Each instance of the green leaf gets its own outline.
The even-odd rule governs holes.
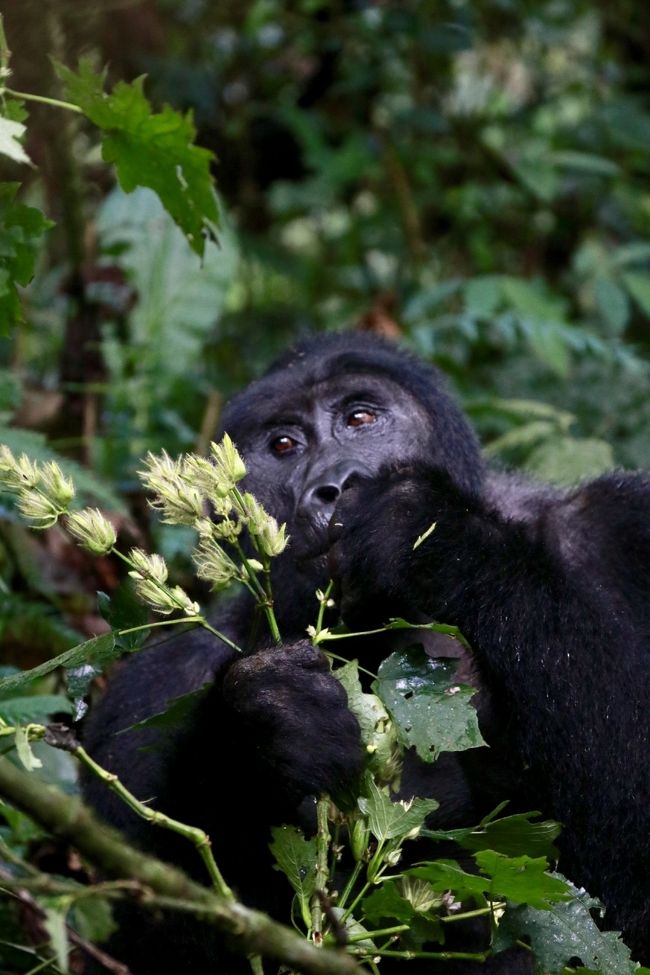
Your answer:
[[[433,890],[429,883],[417,878],[405,877],[398,881],[392,879],[383,883],[361,902],[361,909],[364,916],[374,925],[402,923],[409,925],[409,931],[400,935],[400,943],[403,948],[421,948],[425,943],[445,941],[442,925],[438,919],[427,916],[428,912],[439,907],[443,900],[444,894]]]
[[[606,278],[598,278],[594,285],[594,297],[599,311],[603,319],[613,334],[620,335],[626,327],[629,317],[629,302],[626,292],[610,279]]]
[[[390,784],[399,772],[399,759],[397,735],[395,728],[384,705],[376,695],[363,692],[360,680],[357,661],[351,661],[332,672],[346,690],[349,708],[356,717],[360,725],[361,739],[370,757],[369,768],[381,784]]]
[[[423,830],[423,835],[435,840],[452,840],[467,849],[476,851],[488,849],[513,857],[521,855],[544,857],[549,860],[556,860],[559,852],[553,843],[561,831],[560,823],[547,819],[537,823],[530,821],[541,814],[537,812],[529,812],[481,822],[477,827],[442,831]]]
[[[5,695],[12,691],[20,690],[29,686],[37,679],[50,673],[59,667],[72,668],[80,666],[87,666],[99,673],[115,659],[117,655],[114,648],[114,636],[111,632],[89,640],[29,670],[23,671],[0,679],[0,695]]]
[[[270,845],[270,849],[276,861],[275,869],[283,872],[297,895],[303,921],[307,928],[311,928],[310,899],[315,890],[315,882],[317,858],[317,842],[315,838],[306,840],[300,829],[292,826],[272,827],[273,840]]]
[[[484,892],[489,889],[490,884],[487,878],[465,872],[455,861],[447,860],[437,860],[416,866],[405,871],[406,876],[422,879],[430,883],[434,890],[440,892],[451,890],[457,900],[476,899],[481,903],[485,902]]]
[[[406,801],[392,801],[386,792],[380,789],[369,775],[367,780],[368,797],[358,798],[358,806],[362,813],[368,817],[369,827],[375,838],[381,842],[385,840],[399,838],[399,839],[412,838],[419,833],[427,816],[440,806],[436,800],[416,798]],[[413,837],[407,836],[412,833]]]
[[[535,355],[554,372],[562,378],[566,378],[569,372],[570,360],[565,328],[555,323],[526,318],[521,320],[521,327],[530,346]]]
[[[384,703],[396,726],[399,739],[404,747],[415,747],[420,758],[427,762],[433,762],[442,751],[461,751],[484,744],[478,725],[476,711],[468,702],[476,692],[475,688],[458,684],[454,677],[456,662],[452,660],[432,659],[418,646],[391,654],[380,666],[377,679],[371,687]]]
[[[65,913],[47,906],[43,908],[45,912],[44,927],[49,937],[51,945],[55,955],[57,964],[60,970],[65,973],[69,972],[68,961],[68,956],[70,948],[68,938]]]
[[[64,83],[66,94],[103,133],[102,154],[104,159],[115,164],[120,184],[127,193],[139,186],[147,186],[156,192],[167,211],[184,233],[196,254],[203,255],[206,237],[214,237],[220,221],[219,210],[210,170],[214,154],[193,144],[196,133],[190,112],[184,116],[167,106],[159,113],[154,113],[143,92],[143,78],[138,78],[132,83],[118,82],[110,95],[104,92],[105,73],[97,76],[89,59],[81,59],[78,75],[61,65],[57,65],[57,73]]]
[[[574,898],[566,902],[552,905],[549,910],[541,911],[531,907],[521,907],[506,911],[498,927],[493,948],[497,952],[521,940],[530,943],[535,960],[535,975],[560,975],[573,958],[578,958],[587,969],[608,975],[631,975],[638,972],[638,968],[630,959],[630,953],[616,932],[600,932],[589,910],[599,904],[585,892],[573,888]]]
[[[117,928],[113,919],[111,903],[100,896],[86,896],[75,901],[70,913],[70,923],[83,939],[89,942],[98,943],[105,942]]]
[[[34,275],[35,263],[40,246],[42,236],[53,224],[37,209],[14,202],[19,183],[2,183],[0,187],[0,335],[7,335],[9,326],[21,318],[21,309],[16,285],[27,285]]]
[[[17,754],[20,761],[26,770],[30,772],[42,767],[42,761],[33,754],[29,740],[27,729],[19,725],[15,730],[14,740]]]
[[[53,714],[62,713],[71,714],[73,710],[71,702],[64,695],[31,695],[33,696],[15,697],[0,701],[0,717],[9,725],[36,723],[45,724]]]
[[[528,457],[524,467],[538,478],[562,485],[569,486],[585,478],[595,477],[613,468],[615,463],[612,447],[605,441],[593,438],[578,439],[566,436],[551,439],[535,448]]]
[[[563,880],[547,872],[548,864],[545,857],[533,858],[526,855],[512,858],[492,850],[485,850],[475,855],[475,860],[481,871],[489,876],[491,881],[488,891],[491,898],[505,898],[516,903],[524,903],[541,910],[547,909],[552,902],[565,901],[571,897],[571,887]]]
[[[184,724],[186,718],[194,712],[197,706],[214,684],[210,681],[198,688],[185,694],[170,698],[163,709],[148,717],[117,732],[118,735],[136,730],[155,728],[174,728]]]
[[[622,279],[629,292],[646,315],[650,317],[650,275],[638,272],[630,272],[623,275]]]
[[[102,616],[114,631],[142,626],[146,626],[149,620],[149,610],[136,596],[132,580],[128,579],[119,585],[112,598],[102,592],[97,592],[98,607]],[[115,633],[116,643],[122,650],[130,652],[138,649],[144,644],[150,633],[150,629],[147,628],[122,635]]]
[[[4,117],[0,117],[0,154],[7,156],[18,163],[31,165],[31,161],[24,149],[21,143],[27,128],[21,123]]]
[[[502,298],[501,277],[494,275],[485,276],[471,279],[466,282],[463,289],[465,304],[467,311],[483,318],[488,318],[496,312]]]
[[[550,154],[550,160],[557,167],[584,173],[588,175],[597,175],[609,177],[618,175],[620,171],[619,165],[611,160],[593,154],[575,151],[555,151]]]

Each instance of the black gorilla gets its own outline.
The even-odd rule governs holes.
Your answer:
[[[321,654],[304,642],[305,627],[316,618],[315,589],[335,575],[343,618],[355,629],[377,626],[393,615],[455,623],[470,641],[481,686],[480,718],[490,749],[468,751],[425,767],[409,754],[401,790],[440,799],[439,825],[471,824],[505,797],[522,809],[536,808],[563,822],[561,869],[606,902],[608,928],[622,928],[635,958],[650,964],[650,776],[648,771],[650,672],[646,659],[650,628],[650,478],[617,472],[564,492],[484,469],[475,435],[436,371],[382,340],[357,333],[315,338],[291,350],[228,406],[223,422],[246,459],[248,487],[279,520],[287,522],[292,542],[275,564],[274,590],[284,646],[270,647],[246,599],[228,605],[218,617],[219,627],[251,652],[243,658],[201,632],[165,640],[125,662],[91,718],[86,741],[91,753],[142,798],[153,797],[157,807],[208,830],[218,862],[244,900],[287,920],[288,889],[285,879],[269,869],[268,826],[308,817],[306,798],[324,791],[338,795],[354,782],[363,764],[357,722],[347,709],[345,695]],[[136,975],[210,969],[229,974],[248,970],[202,930],[178,931],[166,939],[140,920],[126,920],[122,950]],[[195,854],[172,835],[150,829],[93,780],[84,787],[91,804],[138,843],[198,874]],[[208,683],[207,695],[171,742],[153,730],[115,734],[163,707],[166,700]],[[510,952],[485,964],[422,965],[422,971],[524,973],[531,969],[525,953]],[[359,642],[345,651],[374,665],[392,649],[390,640]],[[415,551],[414,542],[435,520],[436,528]]]

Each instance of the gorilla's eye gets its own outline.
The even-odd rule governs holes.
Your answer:
[[[270,445],[273,452],[277,454],[287,453],[297,446],[297,441],[287,435],[283,435],[272,440]]]
[[[368,409],[358,409],[349,414],[347,418],[347,425],[353,427],[359,427],[361,426],[375,423],[377,419],[377,414]]]

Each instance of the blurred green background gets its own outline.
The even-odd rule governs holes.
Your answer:
[[[490,0],[290,2],[271,0],[3,0],[16,89],[57,96],[49,55],[74,67],[83,53],[108,66],[109,82],[145,75],[151,102],[193,111],[201,143],[217,154],[214,173],[225,215],[220,247],[210,245],[203,268],[149,191],[127,197],[113,186],[113,175],[98,154],[96,134],[66,113],[30,104],[28,149],[38,168],[3,165],[2,176],[23,181],[23,197],[55,219],[35,280],[24,295],[24,324],[0,342],[0,415],[13,445],[18,427],[43,436],[57,451],[79,459],[122,493],[133,488],[133,471],[145,450],[203,448],[216,431],[222,400],[257,373],[292,337],[306,330],[364,327],[396,336],[449,371],[492,456],[564,484],[615,465],[645,466],[650,459],[650,411],[647,356],[650,312],[650,8],[636,2]]]

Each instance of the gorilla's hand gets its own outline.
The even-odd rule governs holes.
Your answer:
[[[347,696],[340,682],[331,674],[326,657],[305,640],[293,644],[269,647],[235,661],[228,671],[223,684],[224,699],[241,725],[242,731],[252,742],[258,759],[270,781],[281,786],[288,799],[297,803],[307,795],[329,794],[347,804],[363,768],[364,758],[358,722],[347,706]]]
[[[468,501],[444,472],[423,465],[385,471],[371,480],[360,480],[342,494],[330,524],[332,544],[329,559],[330,572],[337,586],[342,619],[354,629],[370,628],[387,621],[390,616],[409,615],[416,611],[432,613],[436,607],[430,604],[437,594],[433,578],[436,573],[436,565],[453,556],[450,537],[458,535],[458,527],[468,516]],[[416,541],[425,535],[427,540],[416,546]]]

